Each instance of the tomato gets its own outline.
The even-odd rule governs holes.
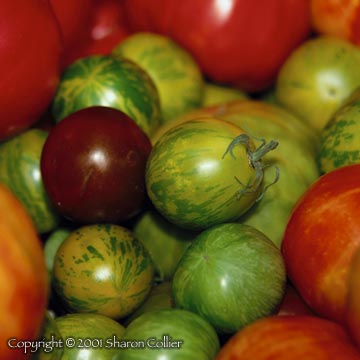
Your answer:
[[[0,141],[17,134],[35,123],[51,102],[59,80],[62,45],[60,29],[48,1],[38,0],[15,0],[13,1],[0,1],[0,8],[1,17],[0,28],[1,37],[0,46],[0,91],[1,95],[0,106]]]
[[[98,314],[92,314],[77,313],[73,314],[67,314],[56,318],[55,320],[57,327],[62,339],[74,338],[75,342],[73,347],[69,346],[64,346],[62,359],[79,359],[84,358],[84,353],[86,353],[86,359],[91,360],[113,360],[118,356],[119,350],[116,346],[109,346],[108,341],[115,339],[120,340],[124,334],[125,328],[118,322],[106,316]]]
[[[144,313],[131,322],[127,327],[124,334],[124,339],[130,339],[138,342],[139,347],[128,347],[121,355],[121,360],[157,360],[161,359],[172,360],[178,359],[197,360],[213,360],[219,349],[219,339],[213,327],[205,320],[197,314],[185,310],[177,309],[162,309]]]
[[[213,0],[184,0],[180,2],[175,0],[125,0],[125,9],[130,28],[136,31],[153,31],[169,36],[193,54],[203,71],[209,78],[215,81],[234,84],[248,91],[258,91],[263,90],[272,84],[281,65],[293,49],[309,36],[310,30],[310,10],[308,0],[264,0],[260,1],[232,0],[223,1]]]
[[[47,273],[41,243],[31,218],[17,198],[4,186],[0,184],[0,254],[0,287],[1,291],[0,304],[0,359],[19,360],[30,357],[24,354],[23,349],[15,349],[7,345],[9,339],[26,340],[35,340],[39,335],[45,316],[49,290]],[[16,345],[13,340],[11,346]]]
[[[254,204],[261,194],[263,177],[261,168],[259,172],[249,163],[249,159],[256,151],[251,140],[243,129],[228,122],[216,118],[208,117],[186,122],[172,128],[161,136],[153,148],[147,163],[146,172],[146,188],[150,199],[159,212],[172,223],[189,229],[200,230],[224,222],[236,220]],[[240,143],[243,136],[246,143]],[[232,154],[230,149],[236,150]]]
[[[351,261],[354,254],[360,245],[360,224],[359,220],[360,186],[360,164],[344,166],[329,172],[318,179],[309,187],[296,204],[287,225],[282,243],[282,250],[289,278],[307,304],[317,313],[323,316],[340,322],[344,322],[349,285],[348,280]]]
[[[198,65],[190,54],[168,37],[152,33],[143,32],[130,35],[113,49],[113,54],[121,56],[133,61],[148,73],[154,82],[158,90],[160,101],[163,122],[171,121],[175,117],[200,106],[203,97],[204,83],[201,71]]]
[[[40,175],[40,159],[43,146],[47,136],[47,132],[39,129],[29,129],[0,144],[0,181],[10,189],[18,197],[29,213],[32,218],[39,233],[45,233],[57,228],[59,221],[59,216],[50,203],[43,185],[42,179]]]
[[[176,306],[194,312],[206,319],[220,333],[233,333],[256,319],[273,314],[279,305],[284,294],[286,280],[285,267],[280,251],[266,236],[256,229],[247,225],[235,223],[227,223],[211,227],[198,235],[182,257],[173,278],[173,294]]]
[[[155,84],[146,71],[129,59],[110,56],[93,55],[78,60],[69,66],[63,73],[52,104],[52,112],[56,121],[59,122],[65,117],[78,110],[92,106],[104,106],[116,108],[124,112],[129,116],[149,135],[159,126],[161,118],[159,95]]]
[[[360,346],[360,293],[359,289],[360,273],[360,250],[357,250],[353,257],[349,274],[349,290],[346,307],[346,324],[348,328],[350,333],[357,344]]]
[[[91,9],[92,9],[90,23],[86,27],[87,30],[85,39],[79,43],[78,40],[78,47],[72,47],[72,50],[67,59],[66,64],[69,65],[80,58],[92,55],[105,55],[110,54],[113,48],[128,36],[129,32],[124,18],[123,3],[122,1],[114,0],[92,0]],[[78,3],[81,4],[81,1],[91,1],[91,0],[81,0],[80,2],[76,1],[72,2],[73,7],[76,7]],[[85,13],[89,12],[87,8]],[[80,34],[84,32],[80,30]],[[84,17],[82,16],[80,20]]]
[[[310,0],[311,12],[311,16],[312,26],[316,33],[319,34],[331,35],[339,37],[359,45],[360,43],[360,0]]]
[[[334,322],[313,316],[297,315],[289,315],[287,316],[274,316],[261,319],[253,323],[236,333],[222,348],[215,358],[215,360],[266,360],[274,359],[279,360],[302,360],[306,359],[319,360],[337,359],[338,360],[356,360],[360,359],[360,353],[354,345],[348,335],[340,325]]]
[[[63,68],[74,60],[72,53],[74,51],[85,42],[88,41],[92,19],[95,0],[49,0],[60,25],[64,44]]]
[[[145,165],[151,149],[150,141],[133,120],[119,110],[105,107],[89,107],[76,112],[61,121],[50,131],[43,148],[40,166],[44,187],[50,199],[60,214],[74,221],[84,223],[125,221],[138,213],[143,208],[146,199],[145,190]]]
[[[116,319],[122,318],[130,314],[145,300],[151,289],[153,281],[154,269],[150,256],[142,244],[137,240],[132,232],[126,228],[118,225],[104,224],[96,224],[81,227],[71,232],[69,236],[63,241],[56,253],[53,270],[53,285],[56,293],[68,312],[91,313],[98,313]]]

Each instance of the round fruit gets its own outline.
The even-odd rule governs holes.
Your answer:
[[[232,333],[257,319],[274,313],[281,302],[285,291],[286,278],[285,267],[280,251],[264,234],[250,226],[234,223],[227,223],[218,225],[204,231],[196,237],[191,247],[186,251],[179,264],[173,278],[173,292],[176,306],[197,313],[213,325],[218,332]]]
[[[57,317],[55,320],[58,330],[64,342],[64,347],[63,354],[61,359],[78,360],[113,360],[118,358],[120,349],[115,346],[117,342],[121,341],[126,329],[118,322],[108,317],[98,314],[85,314],[77,313],[75,314],[69,314]]]
[[[97,55],[93,55],[78,60],[65,69],[63,73],[52,104],[52,110],[55,120],[58,122],[78,110],[93,106],[105,106],[115,108],[122,111],[130,117],[145,133],[149,135],[157,128],[160,123],[160,105],[158,91],[153,81],[143,69],[133,62],[127,59],[113,56]]]
[[[163,309],[149,312],[143,314],[138,317],[129,324],[124,334],[124,339],[130,339],[138,342],[138,348],[128,348],[122,352],[119,358],[121,360],[158,360],[162,359],[177,360],[185,359],[188,360],[213,360],[220,347],[218,337],[212,326],[202,318],[194,313],[179,309]]]
[[[251,207],[261,196],[263,181],[263,169],[260,159],[265,152],[272,149],[275,143],[271,142],[257,149],[254,148],[252,140],[241,128],[223,120],[208,117],[187,122],[174,127],[161,136],[153,148],[147,164],[146,175],[146,185],[149,197],[160,213],[171,222],[183,227],[191,229],[203,229],[215,224],[237,219]]]
[[[145,299],[149,293],[152,285],[154,268],[149,255],[141,243],[136,239],[131,231],[118,225],[99,225],[85,226],[73,231],[60,246],[56,254],[53,271],[53,279],[54,289],[69,310],[74,312],[89,313],[99,313],[114,318],[122,318],[128,315],[138,307]]]
[[[159,93],[162,117],[163,122],[169,121],[187,111],[200,106],[202,99],[204,82],[202,76],[201,70],[193,58],[189,53],[170,38],[155,33],[139,32],[129,36],[113,49],[113,53],[124,57],[133,61],[148,73],[154,82],[157,88]]]
[[[300,117],[316,131],[321,131],[326,125],[335,112],[349,95],[360,85],[360,73],[353,70],[360,67],[360,49],[354,45],[344,40],[336,38],[323,36],[306,41],[300,46],[286,59],[279,72],[276,85],[276,96],[280,104],[287,108]]]
[[[48,278],[41,243],[33,223],[28,213],[20,201],[4,186],[0,184],[0,290],[1,294],[0,301],[0,358],[10,360],[20,360],[28,358],[29,353],[25,354],[23,348],[14,348],[18,340],[35,341],[39,336],[45,316],[49,293]]]
[[[47,137],[47,132],[37,129],[30,129],[0,144],[0,182],[6,186],[16,195],[26,208],[35,224],[39,233],[44,233],[52,230],[56,228],[59,222],[59,216],[50,202],[44,187],[40,171],[40,160],[43,147]]]
[[[47,108],[52,100],[59,81],[62,51],[62,40],[60,30],[49,1],[35,0],[16,0],[12,1],[0,1],[1,20],[0,27],[1,38],[0,45],[0,91],[1,95],[0,104],[0,141],[20,133],[34,124]]]
[[[61,214],[70,219],[81,223],[114,222],[124,221],[138,213],[142,208],[146,199],[145,190],[145,168],[147,159],[151,149],[150,141],[137,125],[125,114],[116,109],[103,107],[90,107],[75,112],[59,123],[51,130],[44,146],[41,159],[41,171],[45,187],[50,199]]]
[[[341,166],[360,163],[360,118],[359,114],[360,106],[358,99],[345,104],[338,110],[321,133],[320,138],[320,147],[318,155],[318,161],[321,172],[326,173],[331,171]]]

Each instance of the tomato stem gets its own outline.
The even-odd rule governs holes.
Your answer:
[[[257,139],[261,141],[260,146],[254,150],[252,150],[250,135],[243,133],[234,138],[227,148],[222,158],[223,158],[229,153],[234,159],[236,158],[233,152],[234,147],[238,145],[242,145],[245,147],[248,160],[250,165],[255,171],[255,176],[253,181],[249,184],[244,185],[236,176],[235,179],[244,188],[237,191],[238,198],[245,194],[250,193],[257,192],[260,186],[262,185],[264,177],[264,170],[267,166],[262,163],[262,158],[270,151],[274,150],[278,146],[278,142],[275,140],[271,140],[267,143],[265,139]],[[270,186],[274,185],[278,180],[280,176],[280,172],[278,167],[276,165],[276,172],[275,176],[274,181],[267,185],[266,185],[256,201],[259,201]]]

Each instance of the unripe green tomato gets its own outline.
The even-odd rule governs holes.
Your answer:
[[[52,111],[56,121],[58,122],[72,113],[84,108],[94,106],[103,106],[115,108],[122,111],[135,121],[138,126],[149,136],[160,125],[160,109],[159,94],[153,81],[148,74],[139,66],[130,60],[119,57],[100,55],[92,55],[78,60],[73,63],[64,70],[56,93],[52,105]]]
[[[54,209],[49,200],[43,184],[40,169],[40,162],[41,154],[47,135],[46,131],[38,129],[30,129],[0,144],[0,182],[10,189],[23,204],[34,222],[39,233],[44,233],[52,230],[56,228],[59,222],[59,216],[56,210]]]

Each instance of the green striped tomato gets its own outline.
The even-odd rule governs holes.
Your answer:
[[[262,233],[255,228],[250,226],[236,223],[228,223],[215,226],[204,231],[196,237],[192,245],[183,256],[173,278],[173,294],[176,306],[198,314],[208,321],[220,333],[233,333],[256,319],[275,313],[285,293],[286,275],[284,262],[280,250]]]
[[[147,73],[139,66],[130,60],[120,57],[100,55],[94,55],[79,59],[65,69],[62,76],[53,101],[52,107],[52,111],[56,121],[58,122],[72,113],[83,108],[93,106],[106,106],[115,108],[122,111],[132,118],[145,133],[149,135],[157,128],[160,123],[160,108],[159,95],[156,87],[153,81]]]
[[[51,204],[44,188],[40,170],[40,159],[43,146],[47,137],[47,132],[39,129],[30,129],[0,144],[0,181],[13,192],[26,208],[35,224],[38,232],[42,233],[50,231],[57,227],[59,220],[58,214]]]
[[[149,198],[161,214],[176,225],[191,229],[204,229],[212,225],[237,219],[251,207],[260,196],[262,189],[262,182],[256,171],[250,163],[246,147],[240,144],[234,147],[233,156],[229,153],[225,154],[231,142],[238,136],[245,133],[240,127],[223,120],[209,117],[190,121],[174,127],[161,136],[153,148],[147,163],[146,174],[146,185]],[[251,139],[249,139],[251,149],[254,150]]]
[[[341,166],[360,163],[360,103],[358,99],[341,107],[335,114],[327,125],[322,131],[320,137],[320,148],[318,154],[318,161],[321,173],[327,173]]]
[[[185,50],[170,38],[162,35],[148,32],[141,32],[130,35],[114,48],[113,53],[132,60],[143,68],[151,77],[156,85],[159,92],[162,116],[162,120],[165,122],[169,121],[187,111],[195,108],[201,105],[203,93],[204,82],[200,68],[190,53]]]
[[[60,316],[55,319],[56,325],[65,344],[61,360],[113,360],[118,358],[120,349],[113,345],[115,340],[120,341],[124,335],[125,329],[120,323],[106,316],[98,314],[92,314],[77,313]],[[65,343],[69,337],[75,346],[70,346],[71,342]]]
[[[205,320],[197,314],[185,310],[170,308],[172,309],[162,309],[144,313],[131,322],[127,327],[124,334],[124,339],[138,341],[145,346],[137,348],[128,348],[120,354],[119,360],[158,360],[162,359],[171,360],[213,360],[220,348],[218,336],[212,326]]]
[[[206,107],[191,111],[175,120],[171,123],[165,124],[158,129],[152,138],[153,145],[161,135],[172,127],[196,118],[214,116],[230,122],[244,129],[253,136],[255,145],[260,145],[259,139],[264,139],[268,141],[275,138],[279,143],[277,149],[266,154],[263,159],[264,164],[271,164],[278,167],[281,176],[276,186],[272,186],[268,189],[264,198],[242,216],[239,221],[255,227],[264,233],[276,244],[280,246],[282,238],[290,213],[295,202],[313,181],[319,176],[319,172],[315,157],[317,142],[313,131],[294,115],[287,111],[275,105],[253,100],[239,100],[219,105]],[[265,170],[264,185],[270,184],[274,179],[274,169]]]
[[[137,308],[145,299],[151,290],[154,272],[154,268],[149,255],[141,243],[136,239],[131,231],[121,226],[108,224],[96,224],[82,227],[72,232],[59,247],[54,261],[53,276],[54,289],[69,311],[85,313],[99,313],[116,319],[125,317]]]

